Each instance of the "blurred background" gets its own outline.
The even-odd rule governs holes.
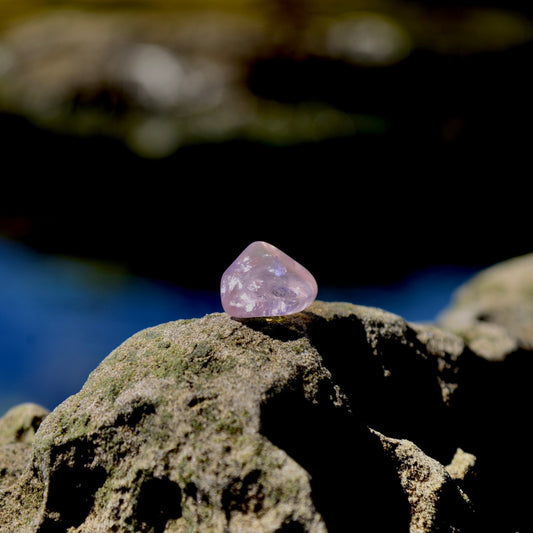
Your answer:
[[[253,240],[268,240],[306,266],[318,278],[319,298],[379,306],[415,321],[431,321],[447,305],[455,288],[483,267],[530,251],[530,212],[533,28],[533,6],[525,1],[387,0],[0,0],[0,353],[0,413],[18,402],[33,401],[51,408],[81,388],[89,372],[118,344],[143,327],[221,310],[217,289],[222,271]]]

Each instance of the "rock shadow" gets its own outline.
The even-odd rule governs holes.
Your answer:
[[[300,338],[306,336],[306,321],[308,317],[301,313],[293,315],[271,317],[233,318],[233,319],[254,330],[262,333],[274,339],[285,342],[299,339]]]
[[[246,513],[249,512],[259,513],[263,506],[263,500],[264,496],[257,481],[261,474],[261,470],[253,470],[241,479],[234,479],[225,489],[222,494],[221,502],[228,522],[230,521],[232,512]]]
[[[414,442],[433,457],[445,461],[453,456],[456,449],[450,426],[450,416],[446,409],[437,377],[436,361],[423,356],[425,349],[416,338],[416,333],[408,328],[404,333],[405,338],[389,335],[380,336],[370,345],[364,325],[355,317],[344,317],[331,322],[316,320],[311,323],[308,334],[311,342],[323,358],[324,364],[331,372],[334,380],[347,397],[352,411],[361,422],[391,437],[408,439]]]
[[[169,520],[177,519],[182,516],[182,509],[181,505],[182,495],[182,491],[178,484],[167,478],[148,477],[142,481],[136,504],[135,511],[135,518],[134,522],[135,530],[140,532],[163,533]]]
[[[461,447],[475,455],[477,459],[475,469],[476,474],[470,481],[466,490],[483,522],[483,531],[490,533],[510,533],[531,531],[532,523],[530,508],[531,491],[527,490],[528,480],[533,477],[533,461],[530,442],[527,433],[530,412],[533,405],[531,394],[531,377],[533,373],[533,357],[530,351],[523,350],[510,355],[504,362],[487,361],[481,358],[474,359],[468,370],[463,388],[459,390],[459,400],[456,416],[461,428]]]
[[[80,526],[88,516],[93,506],[96,493],[106,480],[107,472],[102,466],[93,466],[94,452],[92,445],[84,440],[78,440],[56,448],[55,455],[55,461],[52,465],[50,474],[46,507],[46,516],[37,533],[61,533]]]
[[[300,384],[272,395],[261,407],[261,432],[274,444],[285,451],[310,474],[313,503],[321,515],[330,533],[344,533],[349,530],[409,532],[410,508],[393,467],[385,457],[382,450],[364,426],[360,425],[348,411],[340,408],[313,404],[306,400]]]

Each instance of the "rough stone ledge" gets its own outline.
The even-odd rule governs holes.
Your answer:
[[[387,311],[341,303],[316,302],[306,311],[287,318],[236,320],[218,312],[201,318],[167,323],[137,333],[112,352],[89,377],[84,387],[49,414],[38,406],[26,405],[13,409],[0,420],[0,531],[32,533],[147,532],[225,532],[330,533],[351,530],[425,532],[528,531],[527,499],[522,490],[522,476],[532,475],[531,455],[520,430],[525,406],[530,406],[527,365],[527,320],[523,318],[518,332],[508,328],[502,317],[497,324],[521,343],[513,356],[487,357],[470,338],[433,325],[411,324]]]

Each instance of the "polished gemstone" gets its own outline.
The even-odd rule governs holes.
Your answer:
[[[224,273],[221,280],[221,295],[222,305],[225,311],[232,316],[241,318],[250,317],[275,316],[286,315],[300,312],[306,308],[315,300],[318,290],[316,281],[310,272],[300,264],[276,247],[263,241],[256,241],[249,245],[228,268]]]

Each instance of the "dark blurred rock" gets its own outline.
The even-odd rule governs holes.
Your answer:
[[[258,3],[240,10],[231,4],[212,10],[170,8],[165,2],[124,10],[103,1],[96,10],[33,9],[4,5],[0,36],[0,140],[5,166],[18,172],[6,175],[0,208],[26,214],[32,222],[23,240],[44,251],[118,260],[141,274],[212,288],[234,254],[254,240],[265,239],[299,257],[324,285],[395,281],[413,270],[436,264],[460,263],[480,267],[529,251],[521,229],[528,226],[528,195],[523,193],[523,168],[528,165],[531,81],[528,68],[533,53],[531,23],[528,16],[502,9],[456,5],[454,9],[436,9],[396,3],[347,12],[337,5],[311,6],[302,1]],[[222,224],[239,228],[222,240],[216,230]],[[64,195],[65,182],[73,182],[83,194]],[[479,180],[499,185],[479,189]],[[183,256],[199,258],[195,264],[183,260]],[[10,232],[0,219],[0,233]]]
[[[277,2],[274,7],[265,2],[239,9],[229,3],[218,9],[150,8],[149,3],[137,11],[118,8],[106,2],[97,10],[53,9],[23,12],[18,18],[9,13],[0,32],[0,109],[27,117],[46,128],[74,135],[104,135],[120,140],[142,156],[158,158],[173,154],[179,147],[231,140],[255,140],[279,146],[366,135],[390,136],[397,128],[422,140],[430,133],[435,143],[474,138],[474,133],[483,132],[478,123],[490,103],[493,132],[501,127],[499,112],[522,105],[526,111],[529,85],[520,70],[530,56],[527,46],[533,40],[533,24],[527,16],[501,9],[466,7],[431,11],[412,4],[406,8],[394,3],[384,10],[382,4],[373,9],[343,11],[342,7],[313,7],[304,2]],[[501,75],[520,78],[525,84],[506,84]],[[495,84],[499,100],[493,99]]]
[[[353,118],[327,104],[318,102],[294,108],[271,102],[261,102],[246,88],[247,70],[257,57],[274,46],[269,35],[269,25],[261,9],[251,13],[198,11],[142,12],[55,10],[12,25],[2,36],[0,56],[0,109],[28,117],[44,127],[77,136],[100,134],[119,139],[141,156],[158,158],[168,156],[183,146],[238,139],[259,140],[283,145],[353,134],[357,130],[379,128],[379,121],[363,119],[355,125]]]

